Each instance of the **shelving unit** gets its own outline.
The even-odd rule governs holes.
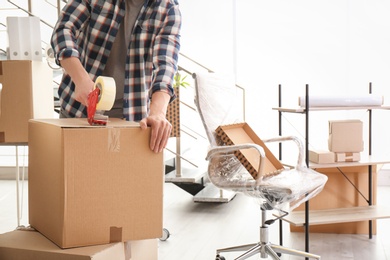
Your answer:
[[[332,107],[310,107],[309,100],[309,85],[306,85],[305,102],[305,107],[288,108],[282,106],[282,94],[281,85],[279,85],[279,107],[273,109],[279,112],[279,135],[282,135],[282,113],[296,113],[305,115],[305,149],[306,163],[310,168],[315,169],[350,167],[356,167],[367,166],[368,178],[368,193],[367,206],[343,208],[328,209],[310,210],[309,205],[309,201],[305,202],[305,209],[291,212],[287,217],[282,219],[294,226],[303,226],[305,233],[305,246],[306,252],[309,252],[309,225],[319,225],[352,222],[365,221],[369,221],[369,238],[372,239],[372,220],[386,218],[390,218],[390,207],[385,207],[373,205],[373,199],[372,166],[383,164],[390,163],[390,158],[383,158],[377,155],[372,155],[372,110],[390,110],[390,106],[382,106]],[[310,112],[321,111],[336,111],[339,110],[367,110],[369,123],[368,128],[368,155],[362,155],[361,161],[355,162],[343,162],[331,164],[317,164],[309,162],[309,125],[309,118]],[[280,143],[279,148],[279,157],[282,158],[282,147]],[[369,94],[372,94],[372,86],[370,82],[369,89]],[[282,243],[282,237],[280,242]]]

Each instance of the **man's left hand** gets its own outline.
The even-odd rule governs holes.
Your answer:
[[[170,123],[166,118],[165,115],[149,115],[149,116],[145,118],[140,121],[140,125],[142,129],[146,129],[149,125],[151,127],[150,148],[150,149],[156,153],[162,152],[163,150],[166,146],[171,132],[172,127]]]

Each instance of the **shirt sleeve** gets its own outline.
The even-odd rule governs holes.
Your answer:
[[[56,63],[60,66],[60,62],[63,58],[72,57],[80,57],[79,49],[78,44],[78,37],[83,28],[86,24],[90,15],[90,6],[88,1],[82,0],[70,0],[64,7],[54,28],[51,38],[51,45],[54,51],[55,55]]]
[[[181,13],[178,5],[175,5],[168,10],[162,29],[156,37],[153,49],[153,62],[155,78],[151,90],[150,95],[157,91],[162,91],[168,93],[171,97],[170,103],[176,98],[173,88],[174,76],[177,70],[177,66],[180,47],[180,32],[182,20]]]

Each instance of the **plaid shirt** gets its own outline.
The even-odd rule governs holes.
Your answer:
[[[124,91],[123,113],[126,120],[138,121],[147,116],[151,95],[158,90],[168,93],[171,97],[171,102],[175,97],[173,86],[173,78],[177,68],[177,63],[180,45],[181,14],[177,0],[146,0],[135,23],[126,59]],[[101,75],[107,62],[114,40],[125,14],[125,0],[70,0],[64,8],[54,29],[51,40],[51,44],[55,54],[57,65],[63,59],[69,57],[78,57],[91,78],[95,81],[97,76]],[[62,110],[70,117],[87,117],[87,108],[73,98],[75,86],[68,74],[64,73],[58,92]]]

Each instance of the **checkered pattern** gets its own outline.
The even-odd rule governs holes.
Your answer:
[[[126,75],[124,87],[124,97],[123,112],[126,120],[138,121],[147,116],[151,94],[157,91],[167,92],[171,97],[171,102],[175,97],[173,86],[173,78],[176,71],[180,42],[181,14],[176,0],[146,0],[140,12],[133,31],[126,61]],[[70,0],[64,8],[54,29],[51,41],[52,47],[56,55],[58,65],[62,59],[69,57],[78,57],[93,80],[102,74],[121,21],[123,20],[125,12],[125,0]],[[66,72],[58,90],[62,110],[71,117],[87,117],[87,108],[74,99],[74,92],[75,86]]]

